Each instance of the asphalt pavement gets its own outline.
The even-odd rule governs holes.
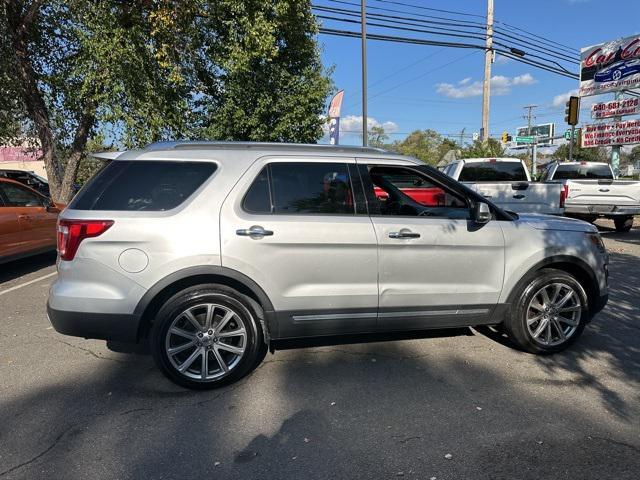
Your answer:
[[[55,276],[54,256],[48,255],[0,266],[0,479],[172,479],[176,478],[255,479],[398,479],[639,479],[640,471],[640,229],[619,235],[602,224],[603,237],[611,254],[610,301],[569,351],[545,358],[515,351],[506,340],[490,330],[463,329],[417,336],[397,336],[378,341],[283,350],[270,354],[253,374],[232,386],[208,392],[193,392],[173,385],[160,374],[143,346],[135,349],[60,335],[52,329],[45,314],[47,288]]]

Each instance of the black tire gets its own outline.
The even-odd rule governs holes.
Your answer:
[[[564,350],[576,341],[583,331],[589,316],[587,295],[584,289],[575,277],[563,271],[549,268],[540,270],[523,282],[513,296],[512,308],[510,314],[504,323],[505,331],[513,342],[520,348],[525,351],[536,354],[551,354]],[[576,294],[570,299],[576,303],[571,305],[580,315],[566,314],[578,325],[572,326],[553,320],[559,314],[541,310],[539,314],[548,316],[530,325],[535,331],[546,320],[551,326],[549,343],[545,345],[545,336],[536,339],[527,325],[529,317],[533,311],[531,304],[535,297],[540,298],[540,290],[546,287],[555,289],[557,285],[566,285],[565,290],[560,290],[558,294],[564,296],[572,289]],[[562,342],[556,323],[564,329],[572,333]],[[555,336],[560,343],[554,344]]]
[[[633,226],[634,220],[635,219],[631,216],[627,217],[614,218],[614,222],[616,231],[622,233],[630,231]]]
[[[188,288],[176,294],[166,301],[154,319],[151,330],[151,348],[154,359],[159,368],[170,380],[184,387],[198,390],[217,388],[237,381],[255,369],[263,359],[267,350],[260,324],[260,312],[256,311],[257,304],[238,292],[224,285],[212,284],[204,284]],[[216,305],[212,309],[211,329],[198,331],[185,314],[187,310],[203,328],[208,310],[206,305]],[[191,336],[184,337],[184,343],[174,344],[175,339],[180,339],[182,335],[168,334],[172,326]],[[170,357],[168,348],[180,348],[193,342],[197,343]],[[222,318],[230,311],[230,318],[219,332],[218,327],[223,323]],[[194,360],[186,368],[185,372],[181,373],[178,368],[183,366],[193,356]],[[232,353],[228,351],[229,346],[238,350],[244,349],[242,353]],[[204,368],[207,377],[211,374],[212,378],[195,377],[201,375]],[[244,330],[244,335],[226,336]],[[220,360],[226,365],[227,371],[223,368]],[[200,374],[195,369],[199,366]]]

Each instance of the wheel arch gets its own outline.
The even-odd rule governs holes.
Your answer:
[[[525,284],[531,280],[539,270],[546,268],[552,268],[563,271],[575,277],[585,290],[589,303],[589,310],[593,311],[593,304],[600,294],[600,288],[595,274],[590,266],[580,258],[567,255],[556,255],[545,258],[531,267],[514,286],[509,293],[508,302],[512,306],[517,299],[515,297]]]
[[[272,326],[268,319],[273,316],[269,314],[274,310],[273,305],[263,289],[254,281],[245,275],[232,269],[224,267],[211,265],[190,267],[174,272],[161,280],[151,287],[140,300],[135,309],[134,313],[139,319],[137,337],[138,341],[146,337],[149,333],[154,316],[169,298],[180,291],[195,285],[209,283],[217,283],[234,289],[248,298],[263,330],[264,337],[267,343],[272,336]],[[255,304],[262,308],[264,315],[259,315],[255,308]]]

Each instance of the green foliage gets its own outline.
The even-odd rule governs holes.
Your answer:
[[[316,40],[317,26],[308,0],[231,0],[176,2],[172,0],[115,2],[72,0],[29,1],[5,0],[0,6],[0,137],[37,137],[42,145],[53,192],[68,192],[87,142],[92,136],[103,135],[114,143],[130,148],[165,139],[182,138],[271,141],[314,142],[322,135],[322,113],[332,84],[321,63]]]
[[[385,131],[383,127],[378,125],[379,126],[374,126],[368,129],[368,145],[372,147],[381,148],[387,148],[386,142],[389,140],[389,135]]]
[[[579,161],[608,162],[608,157],[607,150],[601,147],[591,148],[580,148],[574,145],[573,154],[573,161]],[[561,161],[569,161],[569,148],[568,144],[563,144],[558,147],[554,153],[554,158]]]
[[[505,150],[501,142],[495,139],[489,138],[485,143],[481,140],[476,140],[470,145],[461,150],[461,158],[483,158],[492,157],[496,158],[505,156]]]
[[[457,149],[457,143],[445,138],[435,131],[430,129],[424,130],[417,130],[411,133],[403,140],[394,142],[391,149],[405,155],[414,157],[423,161],[428,164],[435,166],[449,150]]]

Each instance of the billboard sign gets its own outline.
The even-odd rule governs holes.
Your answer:
[[[582,132],[582,147],[588,148],[602,146],[627,145],[640,143],[640,119],[629,120],[616,122],[602,123],[584,125]]]
[[[640,87],[640,34],[581,49],[580,78],[579,96],[586,96],[631,89]]]
[[[594,119],[601,119],[619,116],[632,115],[640,113],[640,98],[634,97],[636,98],[630,98],[619,100],[614,100],[609,102],[597,103],[591,106],[591,117]]]
[[[532,125],[529,133],[528,127],[518,127],[516,133],[516,137],[523,137],[529,136],[538,137],[537,142],[538,146],[548,146],[553,144],[553,141],[551,137],[555,136],[555,123],[545,123],[547,124]],[[526,143],[520,141],[516,138],[516,146],[522,146]]]

